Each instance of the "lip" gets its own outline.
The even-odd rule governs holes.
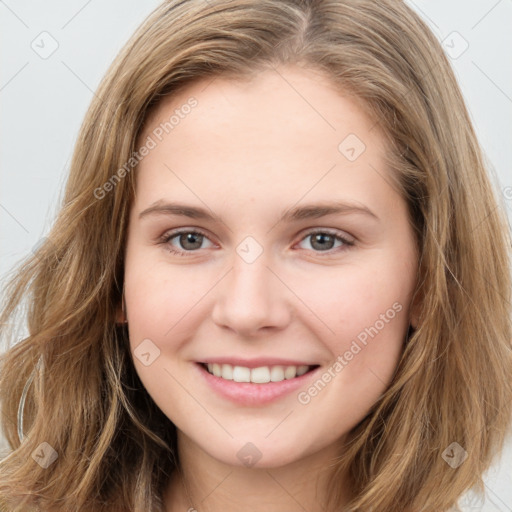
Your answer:
[[[314,378],[321,368],[321,365],[300,376],[290,379],[286,379],[280,382],[271,382],[262,384],[256,383],[239,383],[212,375],[203,367],[201,363],[194,363],[195,368],[207,386],[220,396],[242,406],[260,406],[272,403],[306,385],[309,380]],[[224,363],[229,364],[226,359],[221,359]],[[208,362],[217,362],[210,359]]]
[[[198,362],[206,364],[210,363],[225,364],[229,364],[233,366],[241,366],[249,368],[256,368],[264,366],[274,366],[278,365],[287,366],[316,366],[318,363],[310,362],[306,362],[295,360],[279,358],[267,358],[259,357],[261,358],[248,359],[228,357],[215,357],[211,358],[208,358]]]

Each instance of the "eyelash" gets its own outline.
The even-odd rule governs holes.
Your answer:
[[[197,229],[182,229],[166,233],[160,238],[160,243],[167,245],[167,250],[171,253],[181,257],[186,257],[190,253],[198,252],[197,250],[187,251],[180,251],[175,249],[170,245],[170,241],[177,236],[183,234],[188,234],[201,235],[208,238],[207,234]],[[331,249],[327,251],[312,251],[319,254],[324,253],[329,256],[335,253],[347,250],[354,245],[354,242],[349,240],[330,230],[323,230],[315,230],[307,232],[300,241],[302,241],[310,236],[317,234],[325,234],[331,236],[340,241],[343,242],[343,246],[336,249]]]

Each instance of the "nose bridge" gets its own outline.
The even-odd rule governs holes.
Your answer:
[[[254,248],[249,240],[247,245],[241,243],[237,249],[237,253],[233,258],[233,266],[231,271],[222,281],[221,290],[216,299],[213,316],[215,321],[220,325],[226,326],[238,332],[253,332],[262,327],[272,327],[281,326],[286,320],[286,298],[284,297],[285,287],[270,268],[271,264],[270,259],[263,251],[257,256]]]
[[[268,299],[271,291],[273,278],[275,278],[269,268],[269,258],[263,255],[260,256],[253,261],[248,261],[238,255],[234,259],[230,285],[231,288],[230,293],[234,294],[237,299],[248,302],[250,298],[251,304],[255,304],[261,299]]]

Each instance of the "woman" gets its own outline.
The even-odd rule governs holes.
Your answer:
[[[399,1],[238,1],[230,2],[165,2],[143,23],[115,61],[94,97],[77,142],[62,208],[49,237],[10,284],[1,322],[5,326],[27,295],[29,335],[3,356],[0,381],[3,427],[13,450],[0,464],[0,501],[8,510],[211,511],[250,510],[447,511],[471,486],[483,490],[482,474],[502,447],[512,414],[509,239],[461,93],[438,41],[414,12]]]

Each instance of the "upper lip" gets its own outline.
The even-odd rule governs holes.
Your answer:
[[[251,359],[247,359],[231,357],[213,357],[204,359],[198,362],[206,364],[210,363],[225,364],[229,364],[233,366],[239,366],[251,368],[255,368],[267,366],[274,366],[278,365],[285,366],[317,366],[313,363],[289,359],[264,357]]]

